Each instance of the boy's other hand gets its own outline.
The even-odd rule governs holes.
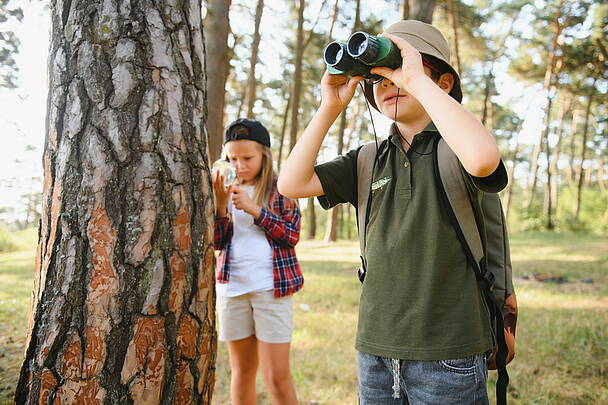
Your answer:
[[[361,76],[347,77],[340,75],[332,74],[326,71],[321,81],[321,107],[338,112],[338,113],[343,111],[351,100],[355,92],[357,84],[364,78]]]
[[[378,36],[389,38],[401,50],[402,66],[396,69],[391,69],[387,67],[376,67],[371,69],[371,73],[378,74],[390,80],[398,87],[407,91],[413,81],[421,77],[425,77],[421,53],[404,39],[387,33],[383,33]]]

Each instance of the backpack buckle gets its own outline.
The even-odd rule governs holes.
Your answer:
[[[489,271],[486,271],[483,275],[483,280],[490,290],[491,290],[495,280],[495,277],[493,273]]]

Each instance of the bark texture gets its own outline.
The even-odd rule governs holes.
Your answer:
[[[213,276],[213,205],[206,150],[205,55],[201,22],[201,2],[194,0],[172,0],[125,2],[110,0],[79,2],[56,0],[51,2],[52,36],[49,57],[49,91],[44,158],[44,196],[29,327],[25,354],[15,399],[20,404],[209,404],[212,395],[216,349]]]

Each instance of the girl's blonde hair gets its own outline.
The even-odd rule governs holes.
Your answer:
[[[262,207],[272,210],[269,206],[270,198],[275,186],[276,176],[273,169],[273,161],[270,147],[256,142],[262,153],[262,166],[260,172],[256,178],[256,185],[254,197],[255,202]]]

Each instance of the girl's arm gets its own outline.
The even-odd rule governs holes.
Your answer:
[[[268,236],[278,243],[286,247],[293,248],[298,243],[300,234],[300,225],[301,215],[297,203],[293,200],[287,198],[279,194],[276,199],[280,200],[274,206],[281,209],[278,215],[263,207],[259,216],[253,223],[262,228]]]

